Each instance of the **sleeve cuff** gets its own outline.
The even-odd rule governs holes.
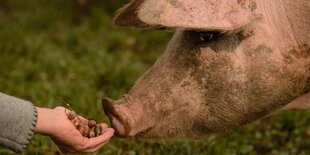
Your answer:
[[[0,130],[0,145],[1,145],[10,149],[17,153],[24,152],[27,148],[34,133],[35,128],[37,123],[37,118],[38,116],[36,108],[33,104],[27,101],[19,99],[15,97],[4,94],[0,92]]]
[[[31,125],[28,131],[28,135],[27,133],[26,136],[27,141],[23,144],[22,145],[22,149],[17,152],[23,152],[27,149],[32,137],[33,136],[37,121],[37,111],[34,105],[32,103],[31,105],[33,109],[33,112]]]

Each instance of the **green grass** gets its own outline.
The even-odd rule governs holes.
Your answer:
[[[113,0],[102,1],[92,0],[91,11],[90,15],[82,15],[78,13],[72,0],[65,1],[61,0],[46,1],[34,0],[30,1],[16,0],[0,0],[0,91],[33,102],[36,106],[52,108],[63,104],[55,98],[58,96],[69,102],[78,113],[100,122],[108,122],[101,106],[100,99],[106,96],[117,99],[127,92],[137,79],[142,74],[152,65],[164,49],[173,33],[169,32],[150,30],[142,30],[130,28],[120,28],[113,25],[112,20],[116,8],[129,1]],[[310,154],[310,138],[305,134],[310,128],[310,112],[286,112],[254,122],[245,126],[236,128],[225,132],[208,136],[198,140],[160,140],[122,139],[115,137],[96,154],[116,154],[254,154]],[[47,137],[35,134],[25,154],[60,154],[57,146]],[[1,147],[0,154],[14,153],[9,150]]]

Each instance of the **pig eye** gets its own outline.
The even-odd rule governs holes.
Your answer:
[[[214,34],[212,33],[202,32],[204,33],[200,33],[200,39],[199,37],[200,42],[209,41],[213,39],[214,38]]]

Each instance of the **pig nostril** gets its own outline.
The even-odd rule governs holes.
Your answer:
[[[102,101],[102,103],[105,113],[109,112],[114,111],[113,105],[113,101],[111,99],[107,98],[103,98]]]

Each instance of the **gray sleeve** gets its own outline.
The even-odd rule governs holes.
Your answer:
[[[29,144],[35,128],[37,121],[37,113],[36,109],[32,103],[10,96],[4,94],[0,92],[0,145],[8,148],[16,152],[21,152],[25,151]]]

